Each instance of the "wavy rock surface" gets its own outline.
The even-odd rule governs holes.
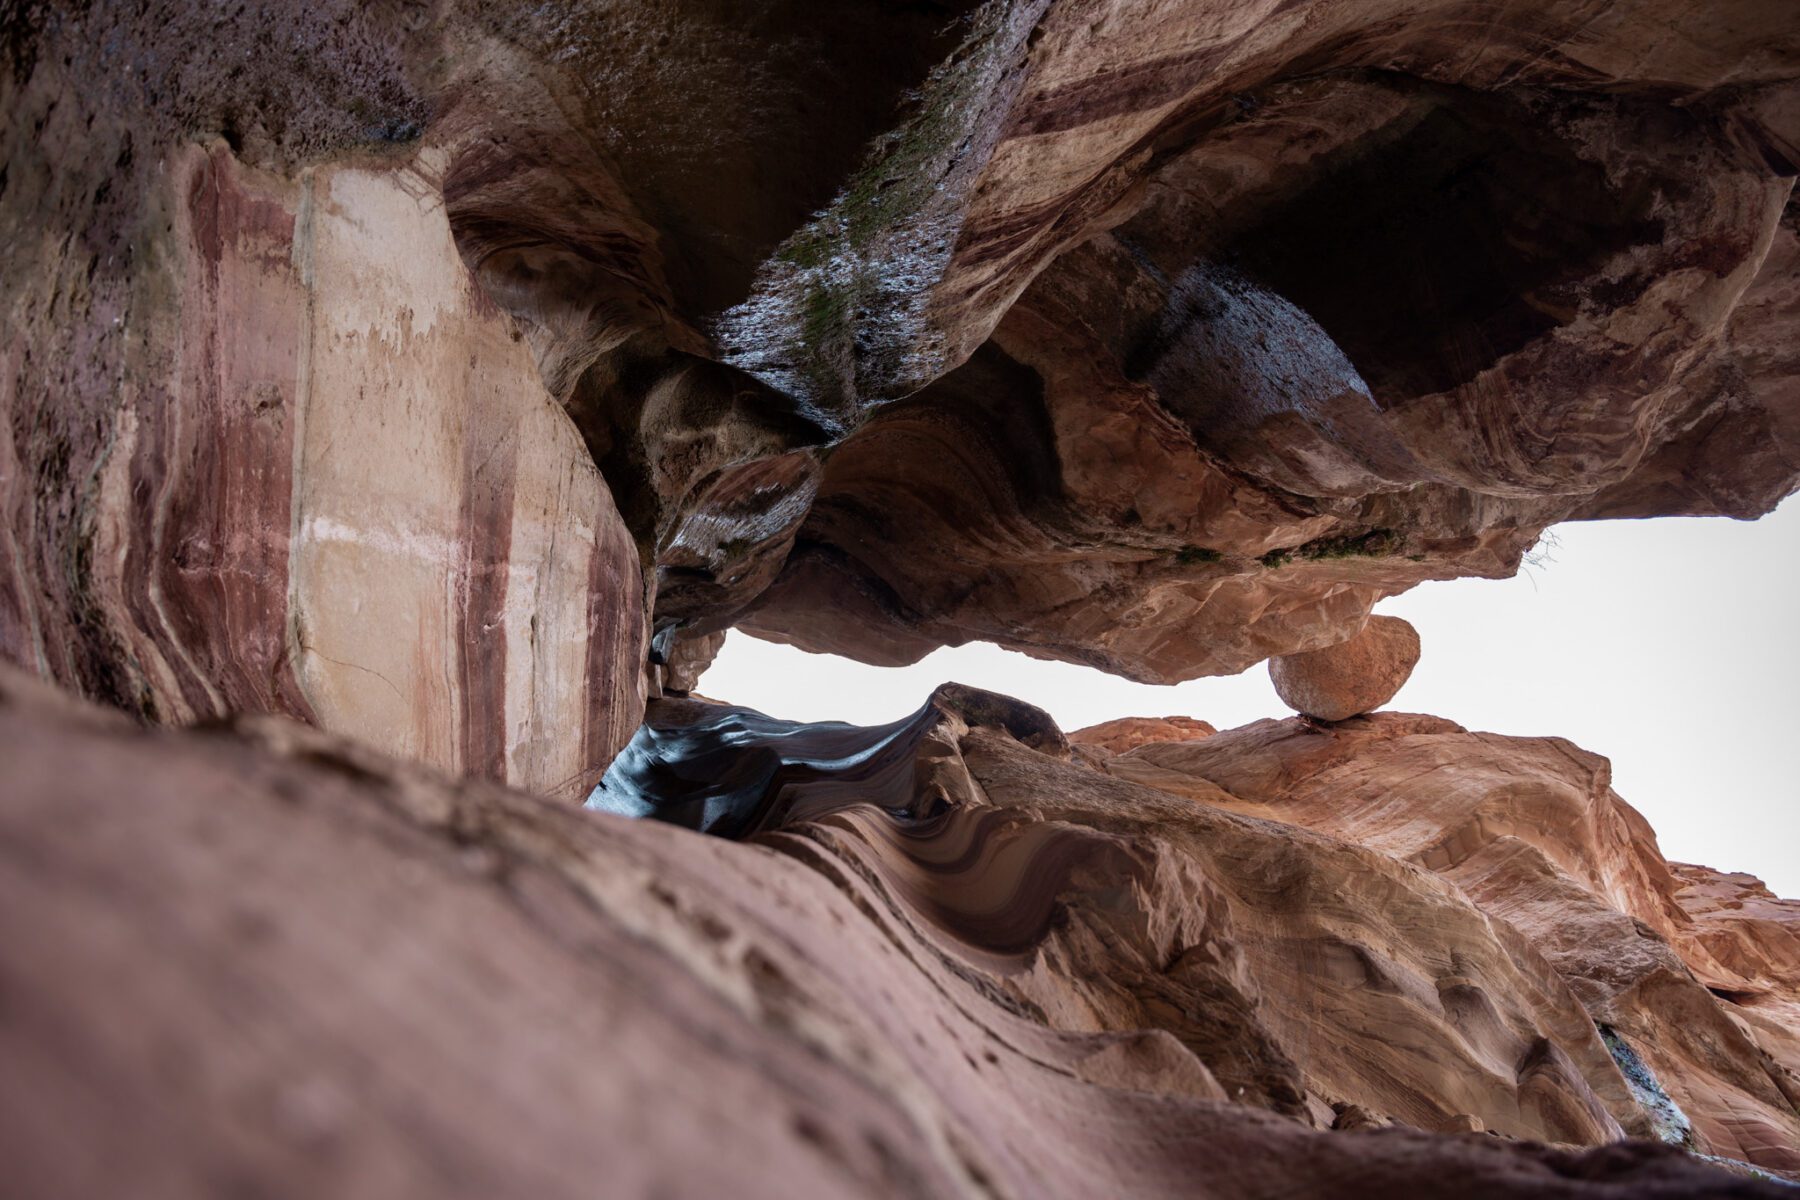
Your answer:
[[[1665,863],[1645,820],[1610,790],[1610,764],[1559,739],[1524,739],[1472,733],[1435,718],[1381,712],[1318,731],[1294,721],[1263,721],[1198,742],[1146,746],[1103,763],[1112,775],[1243,813],[1313,829],[1430,870],[1451,882],[1482,911],[1521,931],[1564,979],[1625,1061],[1633,1057],[1649,1069],[1634,1084],[1645,1098],[1664,1093],[1672,1111],[1658,1120],[1659,1133],[1703,1151],[1789,1173],[1800,1172],[1800,1077],[1793,1069],[1793,1037],[1786,1019],[1795,1000],[1792,955],[1797,913],[1793,903],[1775,900],[1753,880]]]
[[[0,674],[0,1160],[28,1194],[432,1195],[701,1194],[1259,1195],[1331,1188],[1424,1196],[1766,1194],[1642,1136],[1788,1175],[1797,1171],[1794,910],[1744,878],[1665,864],[1592,755],[1389,713],[1323,733],[1289,721],[1197,738],[1138,727],[1070,744],[1028,705],[949,686],[891,728],[807,727],[683,697],[729,627],[887,664],[974,639],[1165,683],[1345,642],[1380,599],[1427,579],[1508,574],[1547,524],[1580,517],[1765,513],[1799,484],[1800,10],[1789,1],[1488,0],[1002,0],[504,5],[489,0],[12,4],[0,36],[0,657],[140,718],[134,727]]]
[[[1120,718],[1071,732],[1067,737],[1071,744],[1112,753],[1121,753],[1137,746],[1154,742],[1194,740],[1218,732],[1210,723],[1189,717],[1173,716],[1162,718]]]
[[[305,713],[431,761],[541,785],[569,768],[587,782],[631,727],[638,620],[672,645],[732,627],[888,664],[976,638],[1165,683],[1344,641],[1379,599],[1430,578],[1506,575],[1545,526],[1575,516],[1766,512],[1800,482],[1792,182],[1800,152],[1800,15],[1782,0],[1735,0],[1701,14],[1663,0],[1591,5],[1425,0],[1354,6],[1268,0],[1031,0],[856,6],[766,0],[729,22],[689,2],[528,9],[442,0],[425,4],[249,6],[207,19],[174,2],[38,12],[8,28],[0,69],[5,145],[7,489],[0,641],[9,657],[104,698],[172,718],[242,706]],[[307,563],[403,536],[468,576],[427,597],[421,568],[395,565],[409,598],[359,631],[305,597]],[[244,573],[195,559],[195,577],[271,612],[252,649],[217,601],[126,601],[108,571],[149,579],[176,552],[217,556],[222,505],[245,530]],[[573,713],[570,615],[587,605],[608,717]],[[216,194],[193,193],[195,144],[217,135],[240,164],[207,153]],[[423,645],[407,623],[481,649],[475,666]],[[331,494],[384,478],[379,520]],[[634,570],[583,458],[584,445],[636,550]],[[532,577],[546,584],[547,649],[531,647]],[[119,454],[154,442],[158,463],[126,469]],[[585,577],[570,542],[605,545]],[[296,625],[325,639],[306,663]],[[540,411],[547,393],[581,436]]]
[[[1343,641],[1379,598],[1431,577],[1507,574],[1544,525],[1573,516],[1691,512],[1756,516],[1796,486],[1791,320],[1793,88],[1777,65],[1797,30],[1768,6],[1744,7],[1634,83],[1674,42],[1651,48],[1642,31],[1687,19],[1646,6],[1616,7],[1603,28],[1546,5],[1503,25],[1452,4],[1412,6],[1404,17],[1304,5],[1165,5],[1142,13],[1053,5],[932,310],[972,352],[965,364],[874,415],[832,455],[786,568],[745,623],[762,634],[887,664],[913,660],[938,643],[982,639],[1160,682],[1239,670],[1263,658]],[[1775,39],[1765,57],[1731,41],[1752,28]],[[1534,51],[1506,64],[1522,37]]]
[[[1800,901],[1776,898],[1761,881],[1743,873],[1726,873],[1691,864],[1670,863],[1678,887],[1673,899],[1689,920],[1675,923],[1672,937],[1702,984],[1734,1006],[1730,1011],[1751,1027],[1755,1039],[1791,1077],[1800,1078],[1800,935]]]
[[[13,1182],[32,1194],[186,1196],[224,1179],[266,1195],[589,1195],[597,1177],[622,1194],[865,1195],[1262,1195],[1328,1188],[1428,1196],[1783,1195],[1652,1143],[1555,1150],[1511,1136],[1597,1146],[1647,1122],[1574,993],[1529,939],[1430,871],[1333,838],[1143,788],[1067,761],[1059,734],[1028,706],[965,689],[941,689],[900,740],[876,731],[886,782],[808,809],[787,804],[743,844],[433,775],[274,717],[189,733],[143,731],[7,673],[0,684],[0,742],[13,771],[0,805],[0,965],[9,1001],[0,1014],[0,1140]],[[1487,1128],[1505,1136],[1447,1136],[1380,1124],[1370,1110],[1430,1128]],[[109,1000],[128,979],[136,1002],[122,1014]]]

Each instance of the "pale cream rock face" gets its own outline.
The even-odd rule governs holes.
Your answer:
[[[588,723],[588,593],[595,557],[618,551],[617,518],[604,484],[567,416],[545,394],[530,356],[503,316],[479,295],[450,238],[428,155],[415,168],[402,171],[331,169],[311,176],[310,228],[295,247],[310,292],[308,386],[301,398],[292,607],[302,685],[324,727],[355,732],[389,753],[538,790],[572,789],[599,765],[585,760],[581,732]],[[463,665],[479,647],[485,661]]]

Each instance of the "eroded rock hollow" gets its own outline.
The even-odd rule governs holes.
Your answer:
[[[1560,740],[1504,738],[1382,708],[1420,652],[1371,606],[1423,581],[1510,574],[1548,526],[1571,519],[1763,515],[1800,486],[1800,10],[1791,1],[1479,0],[1047,0],[266,3],[24,2],[0,12],[0,788],[0,1154],[22,1195],[1271,1195],[1772,1195],[1800,1175],[1800,910],[1748,876],[1667,861],[1598,758]],[[1220,731],[1194,717],[1123,720],[1069,735],[1030,703],[948,683],[894,726],[800,725],[704,696],[704,669],[731,628],[884,666],[974,640],[1161,684],[1272,663],[1297,718]]]

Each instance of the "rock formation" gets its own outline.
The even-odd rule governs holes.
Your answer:
[[[28,5],[6,33],[1,224],[9,237],[0,644],[13,661],[157,720],[255,708],[304,715],[432,763],[536,785],[595,774],[632,728],[644,639],[745,627],[813,648],[894,664],[973,637],[1165,683],[1344,641],[1378,599],[1426,579],[1509,573],[1544,526],[1573,516],[1765,512],[1800,481],[1793,176],[1800,153],[1800,18],[1781,0],[1741,0],[1703,14],[1659,0],[1587,8],[1544,0],[1500,18],[1472,0],[1366,6],[1203,0],[1144,8],[1089,0],[853,7],[772,0],[729,29],[688,3],[511,11],[480,3],[249,5],[226,16],[110,2],[79,8]],[[350,630],[333,610],[348,587],[367,614]],[[433,564],[451,559],[464,578],[430,587]]]
[[[297,181],[245,167],[220,144],[162,149],[158,228],[128,248],[145,264],[117,299],[94,295],[98,252],[65,245],[58,260],[32,264],[32,246],[9,262],[15,290],[0,491],[11,529],[0,537],[0,642],[10,658],[152,720],[181,723],[238,712],[280,712],[355,733],[380,748],[448,769],[581,796],[635,726],[643,694],[644,625],[639,558],[606,487],[570,421],[545,397],[517,335],[460,264],[438,194],[442,157],[422,154],[404,165],[319,166]],[[60,178],[51,165],[15,154],[1,205],[52,205]],[[47,102],[48,138],[76,116],[67,97]],[[113,378],[82,379],[109,352],[120,357]]]
[[[1194,740],[1218,732],[1210,723],[1186,716],[1171,716],[1162,718],[1119,718],[1074,731],[1067,736],[1072,744],[1116,754],[1152,742]]]
[[[711,663],[724,643],[725,631],[721,630],[691,638],[671,638],[668,650],[662,653],[662,663],[653,663],[653,669],[658,668],[658,689],[676,695],[685,695],[693,691],[700,677]]]
[[[892,727],[804,726],[688,696],[728,628],[889,665],[974,639],[1164,684],[1277,659],[1288,690],[1392,629],[1370,607],[1424,580],[1505,575],[1555,521],[1674,513],[1754,518],[1800,487],[1800,8],[1789,1],[1169,0],[499,4],[493,0],[19,1],[0,18],[0,660],[126,717],[0,675],[0,1160],[28,1195],[590,1195],[598,1178],[625,1194],[1257,1195],[1326,1186],[1424,1195],[1763,1194],[1747,1173],[1799,1171],[1796,911],[1746,877],[1666,863],[1592,755],[1372,709],[1405,677],[1394,649],[1297,706],[1339,724],[1114,723],[1068,738],[1030,705],[949,685]],[[1736,1162],[1736,1177],[1625,1136]]]
[[[1317,733],[1293,722],[1266,721],[1193,743],[1149,745],[1103,764],[1109,774],[1227,809],[1311,829],[1419,866],[1444,878],[1481,910],[1522,933],[1562,977],[1605,1035],[1641,1100],[1666,1095],[1669,1117],[1657,1132],[1707,1153],[1750,1160],[1786,1173],[1800,1172],[1800,1081],[1787,1014],[1793,998],[1792,952],[1800,906],[1773,900],[1751,879],[1725,884],[1710,903],[1695,890],[1727,882],[1710,872],[1664,863],[1646,822],[1611,790],[1609,763],[1558,739],[1519,739],[1472,733],[1435,718],[1382,712]],[[1746,893],[1764,909],[1740,924],[1711,916]],[[1642,1079],[1633,1077],[1632,1060],[1645,1064]]]
[[[223,1181],[265,1195],[590,1196],[598,1178],[617,1194],[912,1195],[1251,1195],[1324,1192],[1434,1196],[1783,1196],[1741,1164],[1735,1177],[1648,1137],[1657,1131],[1772,1173],[1792,1169],[1795,1081],[1729,999],[1701,987],[1681,956],[1707,934],[1674,900],[1681,888],[1592,758],[1556,742],[1509,744],[1432,719],[1383,714],[1325,736],[1285,721],[1127,752],[1102,771],[1072,761],[1057,729],[1028,705],[953,686],[889,730],[761,725],[691,701],[652,701],[667,767],[706,753],[716,769],[688,781],[739,816],[740,843],[440,776],[279,718],[248,718],[192,732],[147,732],[8,673],[0,681],[0,744],[10,775],[0,814],[0,978],[5,981],[0,1149],[22,1194],[189,1196]],[[1421,756],[1463,766],[1449,803],[1411,783],[1419,823],[1387,833],[1355,798],[1416,780]],[[1732,935],[1773,959],[1797,932],[1791,905]],[[1791,1005],[1792,987],[1739,952],[1731,960],[1746,988]],[[1318,795],[1350,797],[1338,820],[1368,845],[1328,833]],[[856,758],[859,771],[818,770],[819,757]]]
[[[1347,641],[1316,650],[1269,659],[1269,673],[1276,691],[1284,703],[1302,714],[1326,721],[1340,721],[1378,708],[1392,700],[1409,677],[1421,654],[1417,630],[1401,618],[1372,615],[1362,629]]]

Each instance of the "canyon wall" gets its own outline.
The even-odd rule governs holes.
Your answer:
[[[1755,1161],[1785,1172],[1800,1170],[1800,1077],[1786,1023],[1792,992],[1791,942],[1800,905],[1769,900],[1766,957],[1751,964],[1727,949],[1725,962],[1707,944],[1720,937],[1682,901],[1689,869],[1663,861],[1648,823],[1611,790],[1608,761],[1558,739],[1527,739],[1472,733],[1435,718],[1379,713],[1321,730],[1291,721],[1265,721],[1201,741],[1147,745],[1105,761],[1107,774],[1237,812],[1312,829],[1427,869],[1449,881],[1480,910],[1519,930],[1563,978],[1626,1066],[1626,1052],[1643,1064],[1675,1114],[1659,1132],[1704,1152]],[[1749,968],[1751,979],[1726,964],[1734,960]]]
[[[0,674],[0,746],[10,773],[0,817],[0,1050],[0,1145],[13,1183],[32,1195],[189,1196],[221,1185],[269,1196],[657,1195],[1082,1196],[1096,1195],[1779,1196],[1796,1165],[1791,1047],[1780,1044],[1800,913],[1768,900],[1735,927],[1673,902],[1700,886],[1720,911],[1755,884],[1714,878],[1679,888],[1632,814],[1606,791],[1601,761],[1558,742],[1485,738],[1433,719],[1383,713],[1328,734],[1277,721],[1083,765],[1044,714],[1006,698],[948,685],[912,719],[886,730],[786,726],[747,739],[730,711],[692,701],[651,702],[662,750],[706,751],[727,769],[690,780],[716,798],[726,777],[747,836],[737,842],[437,775],[278,717],[247,718],[193,732],[144,730],[11,672]],[[860,738],[871,750],[851,777],[798,764]],[[1280,818],[1320,819],[1326,789],[1347,795],[1340,822],[1369,846]],[[1735,971],[1735,999],[1707,992],[1683,957],[1705,940],[1699,971]],[[1416,783],[1422,757],[1456,773],[1448,802]],[[1400,789],[1385,809],[1359,800],[1385,786]],[[1740,1161],[1722,1171],[1677,1147]]]
[[[1576,517],[1765,513],[1800,482],[1800,362],[1795,356],[1800,17],[1780,0],[1738,0],[1703,15],[1653,0],[1587,9],[1544,0],[1501,18],[1466,0],[1361,5],[1205,0],[1151,7],[1065,0],[857,7],[768,0],[727,21],[702,3],[548,9],[451,2],[198,13],[178,4],[30,7],[8,30],[6,101],[7,472],[0,645],[12,660],[157,720],[247,708],[303,714],[427,761],[541,787],[595,776],[635,723],[636,676],[730,627],[888,665],[977,638],[1161,683],[1225,672],[1351,637],[1377,600],[1428,579],[1509,574],[1547,525]]]
[[[39,673],[152,720],[182,723],[239,712],[279,712],[318,722],[417,761],[538,790],[583,795],[638,721],[645,637],[638,556],[604,483],[568,418],[545,394],[516,332],[476,285],[454,248],[440,197],[441,153],[311,167],[291,177],[245,166],[223,142],[163,146],[154,165],[99,186],[142,186],[118,245],[92,246],[96,227],[57,230],[54,218],[99,220],[84,196],[68,199],[64,166],[45,157],[95,136],[75,129],[78,100],[50,94],[32,149],[12,158],[3,203],[18,237],[7,267],[10,310],[0,390],[0,650]],[[101,267],[103,251],[131,261],[129,271]]]
[[[484,0],[23,1],[0,33],[0,1059],[0,1161],[28,1195],[648,1195],[1766,1195],[1800,1172],[1800,916],[1750,877],[1665,860],[1596,757],[1555,739],[1505,739],[1375,707],[1393,680],[1337,679],[1305,718],[1218,732],[1193,718],[1131,720],[1069,738],[1029,704],[948,684],[891,727],[803,726],[690,696],[727,628],[888,665],[976,639],[1154,682],[1355,658],[1373,603],[1425,580],[1506,575],[1556,521],[1683,514],[1754,519],[1800,487],[1800,9],[1790,1],[1182,0],[935,0],[905,5],[769,0],[515,6]]]

